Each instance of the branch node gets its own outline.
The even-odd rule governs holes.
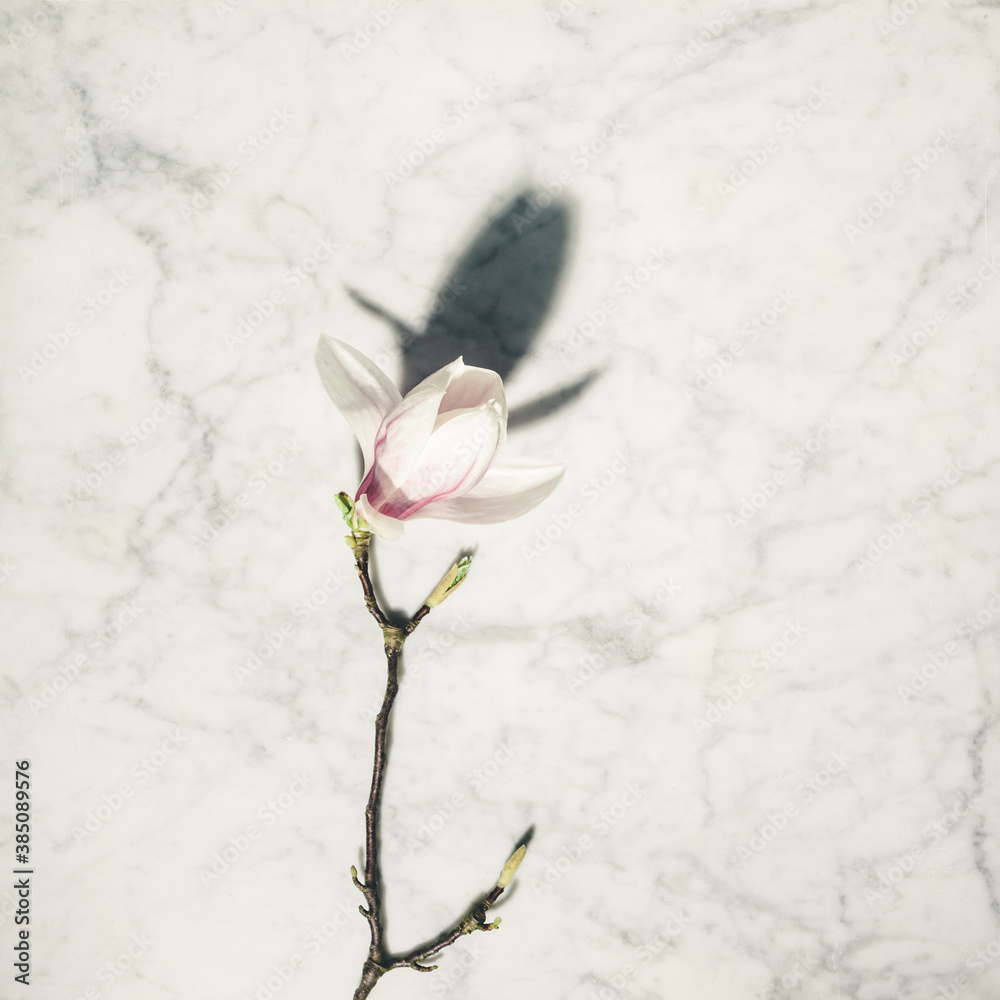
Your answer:
[[[385,648],[387,652],[391,650],[397,651],[401,649],[408,634],[405,629],[386,624],[382,626]]]

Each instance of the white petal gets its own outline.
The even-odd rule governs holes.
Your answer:
[[[380,511],[404,520],[431,502],[464,494],[472,489],[481,481],[494,458],[502,433],[501,423],[494,406],[487,404],[457,415],[432,434],[406,479],[394,494],[378,503]]]
[[[390,412],[378,430],[375,443],[374,492],[383,497],[394,491],[407,477],[433,433],[443,389],[428,384],[422,391],[413,390]]]
[[[526,513],[543,501],[553,491],[565,472],[565,466],[524,460],[516,463],[492,466],[477,486],[464,495],[431,503],[412,516],[434,518],[466,523],[495,523],[513,519]]]
[[[349,345],[323,334],[319,339],[315,359],[324,387],[355,433],[364,455],[366,474],[372,463],[376,436],[383,419],[400,403],[401,395],[385,374],[369,359]]]
[[[492,370],[468,366],[463,363],[461,369],[455,373],[444,395],[440,408],[442,414],[455,410],[474,408],[493,401],[497,403],[505,425],[508,412],[502,381],[499,375]]]
[[[365,496],[361,496],[357,502],[358,508],[377,536],[386,540],[396,540],[404,534],[404,526],[401,521],[381,514],[372,507]]]
[[[460,358],[426,378],[408,393],[383,421],[377,433],[374,449],[375,460],[359,489],[359,496],[363,491],[375,507],[380,508],[396,493],[409,474],[435,429],[440,403],[451,381],[464,367]]]

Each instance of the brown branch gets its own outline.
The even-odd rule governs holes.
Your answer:
[[[361,583],[366,606],[379,625],[383,630],[390,624],[388,619],[379,607],[369,573],[369,548],[372,535],[368,532],[355,532],[346,539],[354,554],[358,573]]]
[[[471,907],[467,914],[452,927],[445,931],[431,942],[403,955],[393,958],[390,968],[413,967],[419,962],[432,957],[464,935],[479,930],[492,930],[499,926],[499,919],[488,924],[484,921],[486,912],[497,900],[505,889],[495,886],[489,894]],[[430,971],[438,967],[432,966],[423,970]]]
[[[361,981],[354,994],[354,1000],[365,1000],[383,975],[392,969],[405,967],[424,972],[432,971],[438,967],[421,965],[421,961],[435,955],[463,935],[474,931],[495,929],[501,921],[485,922],[485,914],[505,890],[499,884],[473,906],[462,919],[429,943],[402,955],[392,955],[385,949],[379,888],[378,833],[381,795],[387,758],[386,742],[389,717],[399,686],[399,658],[405,640],[448,591],[460,583],[468,566],[467,559],[462,564],[461,575],[448,586],[448,574],[436,590],[402,627],[394,626],[379,606],[370,577],[369,566],[370,533],[355,531],[347,540],[354,554],[366,606],[382,630],[387,664],[387,682],[382,706],[375,723],[375,744],[372,782],[366,810],[366,854],[364,880],[359,879],[356,868],[351,868],[352,879],[364,897],[366,905],[359,906],[359,910],[369,923],[371,940],[368,957],[363,966]],[[457,571],[458,563],[448,573]]]

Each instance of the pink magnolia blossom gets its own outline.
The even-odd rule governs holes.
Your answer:
[[[495,523],[515,518],[532,509],[551,493],[564,473],[564,466],[524,460],[500,464],[495,458],[505,438],[508,413],[502,382],[497,372],[465,365],[461,357],[429,376],[403,397],[386,376],[371,360],[349,345],[324,335],[320,338],[315,358],[325,389],[353,429],[363,452],[365,472],[354,499],[360,512],[380,537],[399,538],[406,520],[428,517],[468,523]]]

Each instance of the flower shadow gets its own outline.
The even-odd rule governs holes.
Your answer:
[[[543,190],[524,188],[514,195],[484,223],[460,256],[438,291],[432,311],[421,329],[410,325],[356,289],[347,289],[354,302],[392,327],[403,362],[400,389],[404,394],[424,379],[461,355],[468,365],[496,370],[505,384],[518,366],[531,357],[543,324],[552,306],[567,265],[573,225],[571,204],[564,199],[553,199]],[[508,414],[508,430],[546,418],[581,396],[601,373],[596,368],[523,404],[513,406]],[[409,616],[400,609],[387,605],[373,549],[372,578],[379,600],[394,622],[404,624]]]
[[[565,271],[572,226],[571,206],[564,200],[553,200],[544,192],[525,188],[508,200],[504,207],[487,221],[461,255],[438,292],[431,314],[421,330],[409,325],[355,289],[347,289],[354,300],[366,310],[386,321],[394,330],[403,362],[401,390],[404,394],[429,375],[461,355],[468,365],[495,370],[505,383],[520,364],[530,356]],[[510,411],[508,427],[513,428],[547,417],[581,395],[600,373],[595,370]]]

